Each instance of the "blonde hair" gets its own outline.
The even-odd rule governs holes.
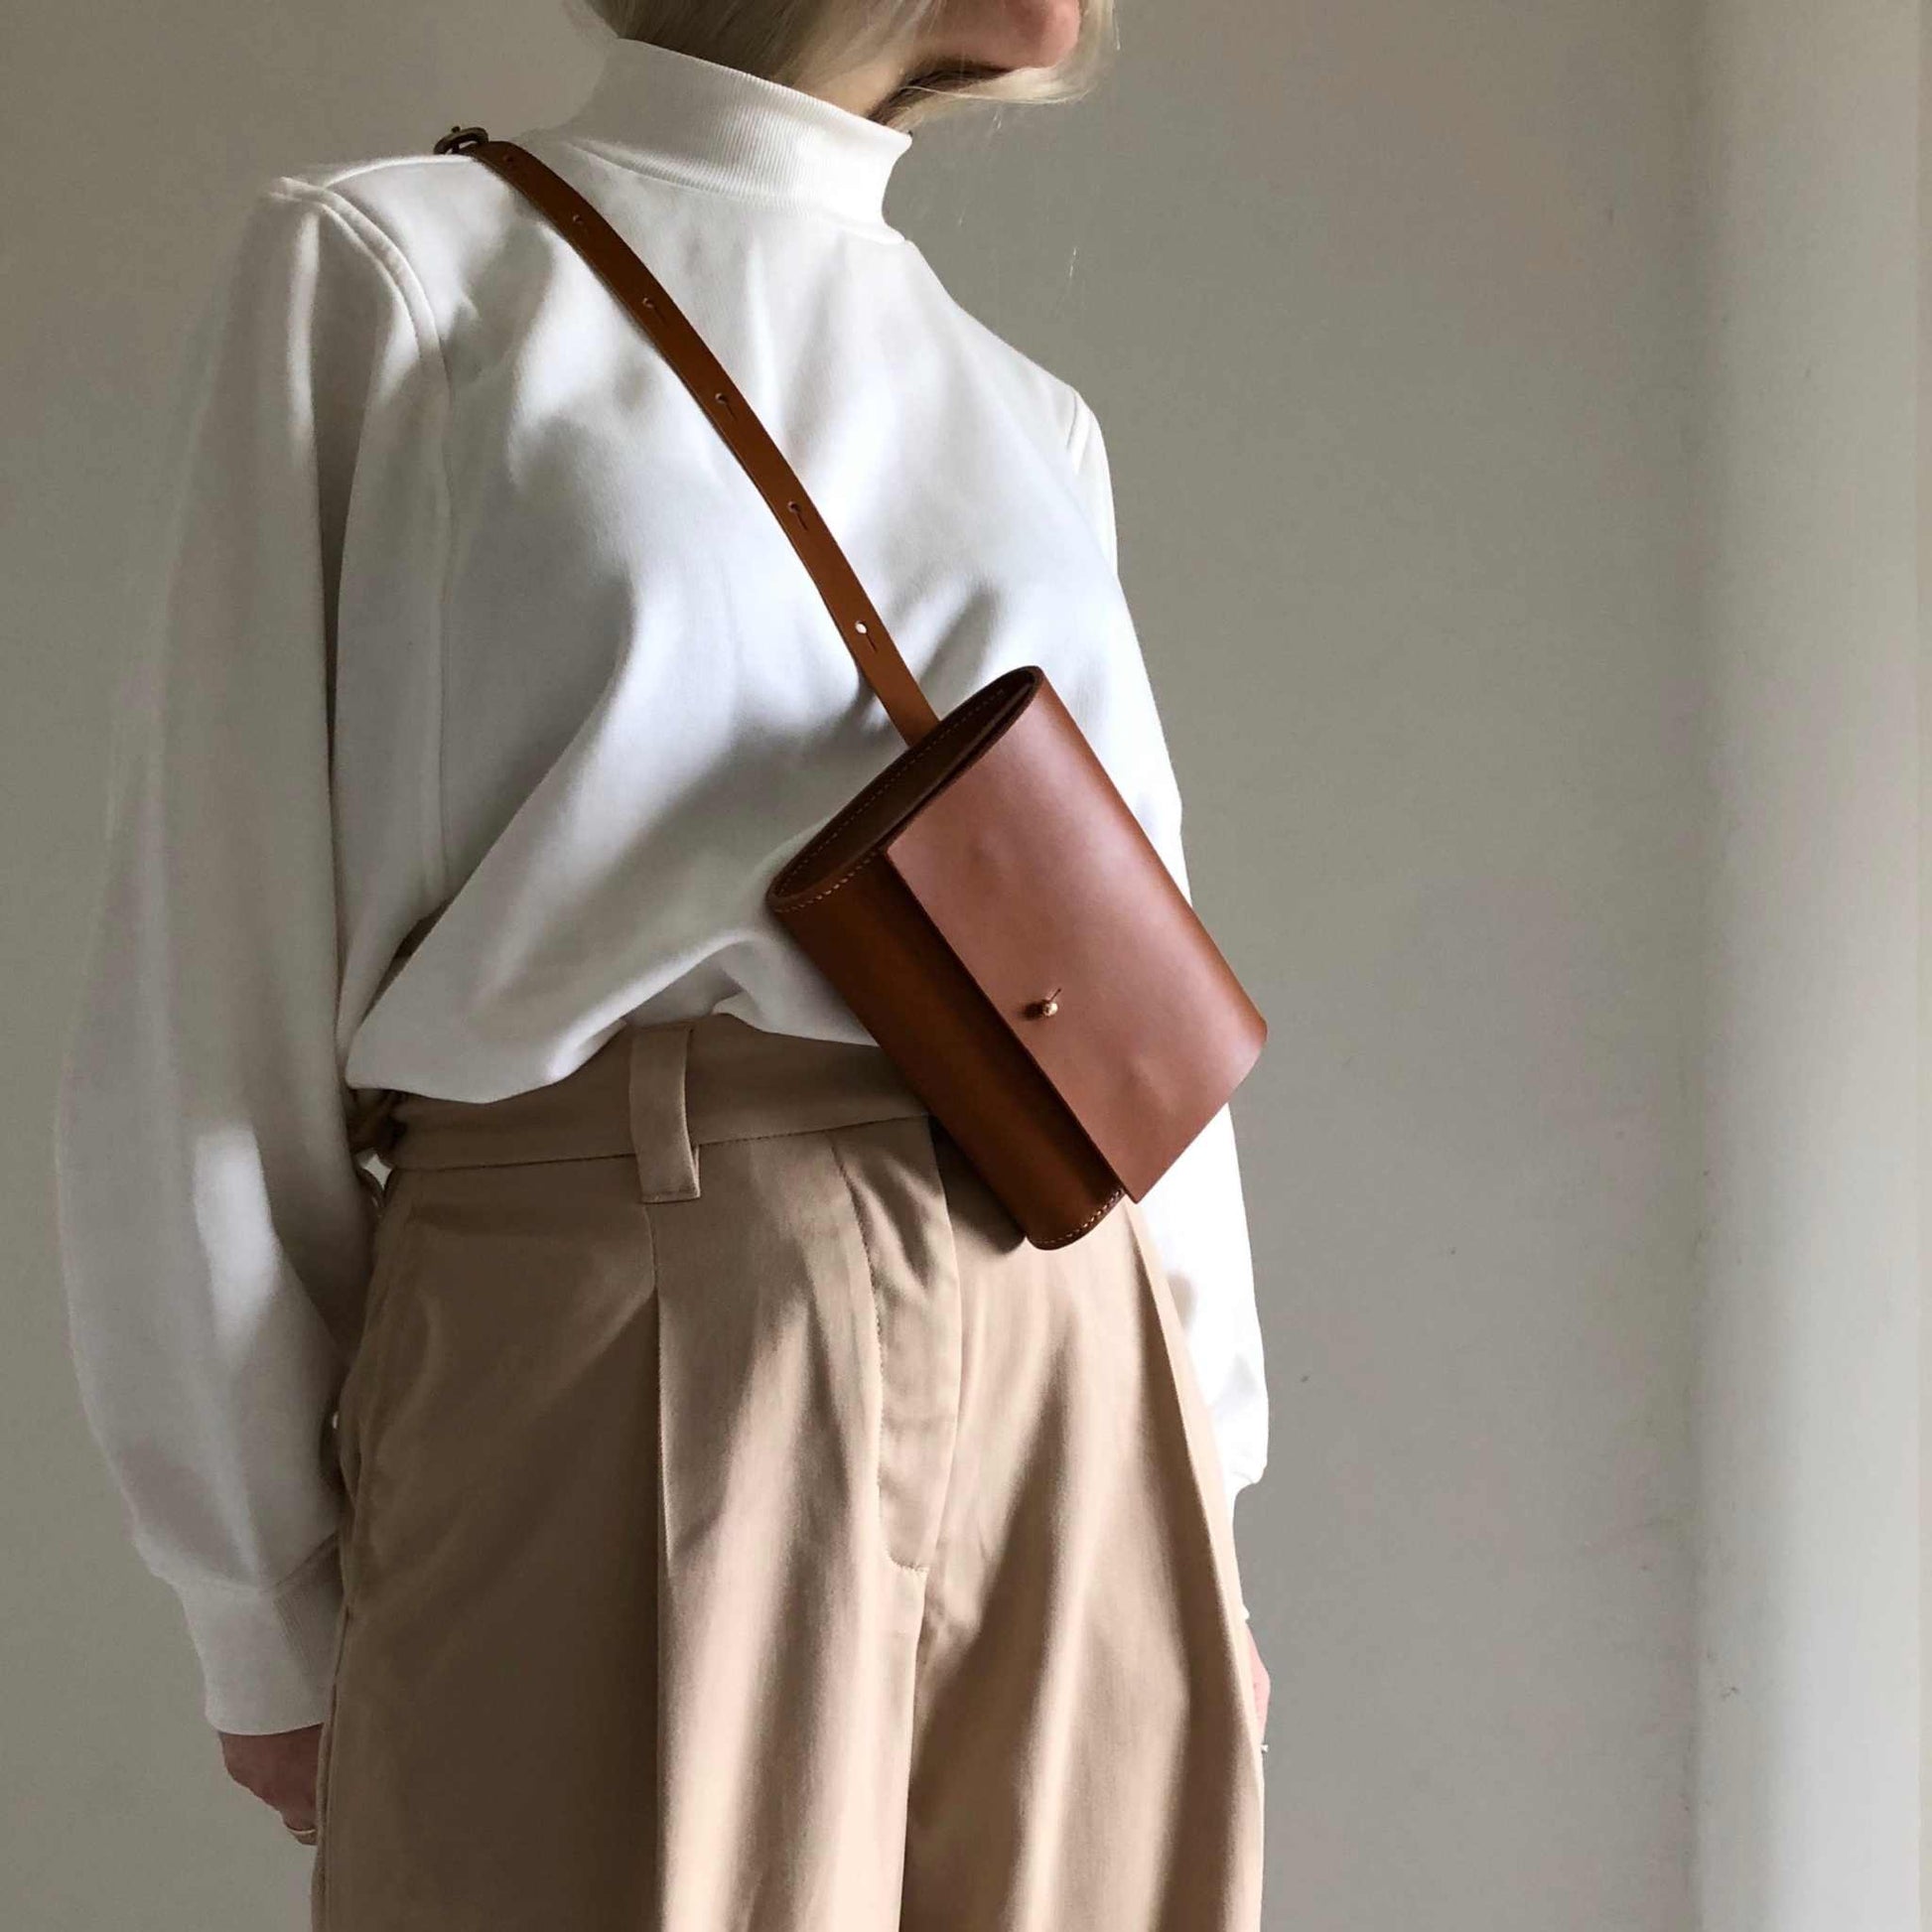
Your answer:
[[[945,0],[588,0],[621,37],[654,44],[798,88],[911,43],[941,9]],[[1045,102],[1073,99],[1090,91],[1115,44],[1114,0],[1082,0],[1080,33],[1070,54],[1052,68],[1007,70],[945,63],[914,72],[870,114],[872,119],[901,129],[972,102]]]

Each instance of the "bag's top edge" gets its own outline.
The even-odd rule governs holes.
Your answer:
[[[836,814],[776,875],[765,892],[767,904],[777,913],[800,901],[834,890],[889,843],[921,808],[987,753],[1026,707],[1014,699],[1047,684],[1038,666],[1021,666],[1002,673],[953,708],[929,734],[899,755],[876,779]],[[935,763],[931,782],[908,783],[915,770],[925,780],[925,766],[1004,707],[1008,714],[952,766]],[[878,810],[880,823],[866,831],[849,855],[827,866],[825,855],[867,815]],[[905,797],[897,807],[886,803],[888,793],[897,784],[905,784]]]

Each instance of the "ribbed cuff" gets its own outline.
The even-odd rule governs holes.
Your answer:
[[[204,1676],[206,1718],[216,1730],[249,1734],[291,1730],[323,1722],[333,1679],[342,1596],[338,1547],[333,1536],[279,1586],[261,1590],[219,1584],[170,1582],[181,1601]]]

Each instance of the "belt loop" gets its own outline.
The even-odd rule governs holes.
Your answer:
[[[686,1200],[700,1197],[697,1157],[689,1136],[685,1100],[690,1023],[632,1026],[628,1070],[628,1106],[630,1131],[643,1202]]]

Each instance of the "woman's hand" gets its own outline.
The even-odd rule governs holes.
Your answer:
[[[289,1832],[308,1843],[316,1830],[318,1750],[322,1727],[319,1724],[294,1730],[257,1734],[217,1732],[226,1771],[234,1781],[280,1814]]]
[[[1260,1727],[1265,1730],[1271,1687],[1270,1676],[1262,1660],[1251,1626],[1248,1631],[1251,1670],[1256,1706]]]

